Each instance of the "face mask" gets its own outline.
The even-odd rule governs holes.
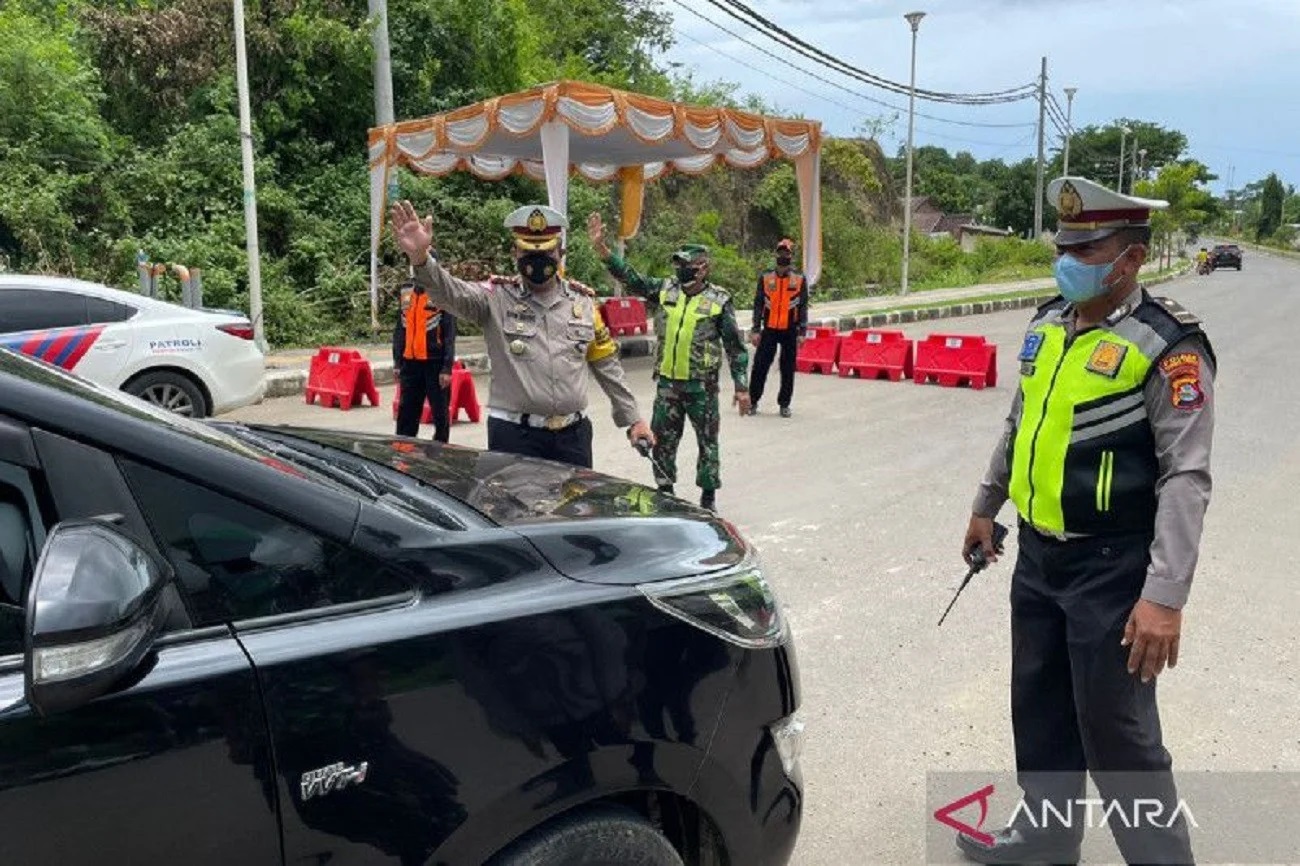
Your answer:
[[[677,269],[677,278],[682,285],[690,285],[696,281],[699,270],[697,267],[690,265],[680,265]]]
[[[1081,303],[1104,295],[1111,288],[1106,283],[1116,264],[1129,251],[1127,247],[1113,262],[1093,265],[1083,263],[1069,254],[1060,255],[1053,264],[1053,272],[1062,295],[1065,299],[1074,303]]]
[[[788,255],[778,255],[776,258],[776,262],[779,267],[787,267],[791,265],[793,259]]]
[[[536,285],[541,285],[547,282],[557,274],[557,263],[549,254],[537,252],[532,252],[521,256],[517,261],[518,272],[525,280]]]

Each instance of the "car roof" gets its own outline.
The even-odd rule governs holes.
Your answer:
[[[140,294],[110,287],[103,284],[70,277],[22,274],[0,273],[0,291],[11,289],[19,289],[43,291],[68,291],[90,295],[143,309],[176,311],[189,309],[179,305],[157,299],[150,298]]]

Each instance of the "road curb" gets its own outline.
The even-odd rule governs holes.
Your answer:
[[[916,309],[877,312],[854,317],[828,317],[809,321],[810,326],[831,327],[839,331],[884,327],[1034,308],[1056,296],[1055,291],[1046,290],[1025,297],[971,302],[955,302],[941,306]],[[307,370],[274,370],[267,373],[267,398],[301,396],[306,390]],[[651,357],[658,343],[652,334],[616,338],[620,345],[620,355],[624,357]],[[491,365],[485,352],[460,356],[459,360],[474,374],[490,374]],[[372,370],[377,385],[388,385],[394,381],[393,364],[389,361],[372,362]],[[1189,265],[1183,271],[1143,281],[1142,285],[1148,289],[1191,273],[1193,267]],[[743,329],[743,336],[748,337],[748,329]]]

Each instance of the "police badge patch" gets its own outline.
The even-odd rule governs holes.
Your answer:
[[[1032,332],[1027,334],[1017,359],[1022,362],[1031,362],[1035,360],[1041,349],[1044,339],[1043,334],[1038,332]]]
[[[1086,365],[1087,370],[1112,379],[1116,377],[1122,365],[1123,360],[1128,350],[1127,346],[1108,341],[1102,340],[1096,346]]]
[[[1161,369],[1169,380],[1172,406],[1183,411],[1195,411],[1205,404],[1205,394],[1200,383],[1200,356],[1192,352],[1170,355],[1161,364]]]

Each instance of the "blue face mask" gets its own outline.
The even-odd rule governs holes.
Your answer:
[[[1116,264],[1128,251],[1128,247],[1112,262],[1104,264],[1088,265],[1068,254],[1059,255],[1053,265],[1053,272],[1062,295],[1067,300],[1074,303],[1081,303],[1104,295],[1111,288],[1106,283]]]

